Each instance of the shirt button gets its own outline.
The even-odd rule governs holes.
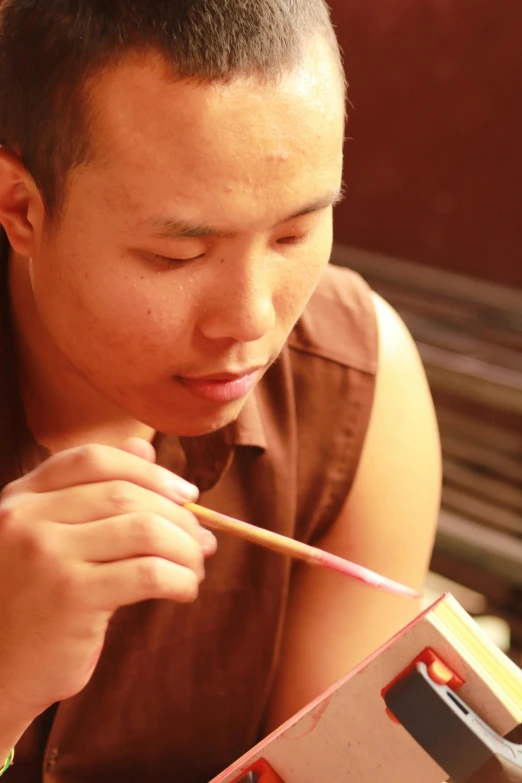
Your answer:
[[[53,748],[50,753],[46,765],[46,771],[51,772],[57,764],[59,753],[58,748]]]

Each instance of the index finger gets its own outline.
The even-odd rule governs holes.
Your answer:
[[[114,447],[90,444],[61,452],[51,457],[34,470],[11,484],[8,491],[41,493],[55,491],[85,484],[93,484],[106,481],[122,480],[130,482],[164,496],[182,505],[199,498],[199,489],[165,468],[138,456]]]

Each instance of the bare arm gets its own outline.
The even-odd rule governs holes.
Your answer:
[[[375,295],[380,337],[379,371],[371,421],[356,480],[343,511],[320,546],[422,591],[432,550],[440,500],[441,470],[440,444],[434,410],[424,371],[414,343],[402,321],[389,305]],[[299,565],[293,580],[279,672],[269,708],[266,730],[273,730],[346,673],[415,617],[420,609],[418,601],[394,597],[333,573]]]

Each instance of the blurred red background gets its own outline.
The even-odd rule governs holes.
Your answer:
[[[346,163],[347,199],[337,212],[337,241],[501,283],[522,287],[522,266],[519,253],[522,186],[521,142],[522,138],[522,2],[515,0],[329,0],[344,54],[351,101]]]

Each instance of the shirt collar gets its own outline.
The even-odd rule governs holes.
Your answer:
[[[238,417],[228,428],[229,435],[227,437],[228,441],[231,445],[238,446],[254,447],[265,451],[268,447],[265,429],[263,423],[261,404],[258,389],[254,390],[247,400]]]
[[[220,430],[197,437],[182,437],[178,439],[186,459],[186,468],[185,477],[199,488],[202,493],[209,491],[225,476],[232,464],[237,447],[247,447],[259,449],[263,451],[267,449],[267,441],[262,419],[261,407],[256,389],[247,400],[237,419]]]

